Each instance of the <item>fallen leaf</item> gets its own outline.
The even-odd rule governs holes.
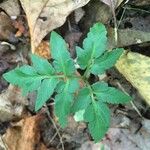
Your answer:
[[[15,29],[13,25],[12,24],[12,20],[9,18],[10,17],[5,14],[6,13],[0,12],[0,39],[1,41],[5,40],[3,41],[8,41],[13,43],[18,42],[18,40],[15,36]]]
[[[150,41],[150,32],[144,32],[139,30],[127,29],[118,29],[118,43],[117,47],[123,47],[132,45],[137,44],[138,44]],[[112,28],[108,28],[108,48],[111,49],[116,47],[115,42],[114,33],[114,29]]]
[[[27,17],[28,23],[30,29],[31,43],[32,52],[34,53],[35,52],[35,48],[39,45],[41,41],[47,34],[48,33],[54,29],[55,29],[61,26],[65,21],[67,16],[74,10],[87,4],[90,0],[48,0],[37,0],[39,1],[31,0],[20,0],[20,1],[25,12]]]
[[[20,89],[11,85],[10,85],[6,91],[1,94],[0,95],[0,121],[3,122],[9,121],[15,119],[21,118],[21,116],[22,116],[24,112],[24,108],[27,103],[27,99],[23,97],[22,96]]]
[[[77,45],[77,44],[79,41],[82,34],[81,32],[75,30],[73,31],[74,30],[67,32],[64,38],[67,43],[69,44],[69,48],[70,54],[72,58],[76,58],[76,53],[75,48]]]
[[[47,41],[42,41],[39,45],[35,50],[35,54],[36,54],[44,58],[49,59],[50,59],[51,55],[50,57],[50,49],[49,42]]]
[[[24,24],[23,21],[19,20],[17,21],[16,19],[13,23],[14,27],[18,30],[15,35],[17,37],[23,36],[21,35],[25,32],[25,28],[23,24]]]
[[[150,90],[149,92],[150,86],[150,58],[146,56],[142,55],[138,53],[130,52],[126,53],[128,54],[125,53],[121,56],[116,65],[117,68],[121,74],[123,74],[126,79],[138,90],[141,95],[146,101],[150,106]]]
[[[4,11],[5,10],[6,13],[10,16],[19,16],[20,14],[20,6],[18,2],[18,0],[6,0],[1,3],[0,4],[0,9],[1,7]]]
[[[7,129],[6,134],[4,134],[3,139],[8,148],[8,150],[36,150],[34,149],[43,150],[47,150],[47,149],[44,144],[40,141],[41,136],[40,133],[40,124],[43,119],[44,119],[44,115],[38,114],[38,115],[30,117],[23,119],[15,124],[10,128]]]

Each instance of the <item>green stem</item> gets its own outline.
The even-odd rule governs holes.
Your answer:
[[[90,67],[87,67],[87,68],[84,73],[83,77],[84,79],[89,78],[90,73],[89,72]]]
[[[90,91],[90,93],[93,105],[95,103],[95,99],[93,93],[93,91],[90,84],[89,85],[88,81],[85,81],[86,84]]]

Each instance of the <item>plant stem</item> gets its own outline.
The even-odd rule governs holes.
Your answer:
[[[87,82],[89,81],[85,81],[86,84],[90,91],[91,97],[92,99],[92,103],[95,102],[95,97],[94,99],[93,91],[90,84]]]

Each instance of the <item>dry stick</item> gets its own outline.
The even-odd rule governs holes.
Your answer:
[[[115,8],[113,0],[110,0],[111,4],[111,8],[113,16],[114,22],[114,26],[115,40],[115,44],[117,47],[118,43],[118,36],[117,25],[117,21],[115,12]]]
[[[125,6],[126,7],[122,7],[127,9],[130,10],[141,11],[146,13],[150,13],[150,11],[144,10],[145,9],[136,8]]]
[[[136,106],[131,100],[130,102],[132,106],[141,118],[143,118],[142,114],[140,112]],[[118,87],[125,93],[128,94],[119,82],[117,82]]]
[[[125,7],[123,10],[123,12],[119,21],[117,29],[118,29],[121,23],[121,22],[123,19],[126,9]]]
[[[54,121],[51,116],[49,111],[48,110],[47,105],[46,108],[46,112],[48,116],[48,117],[52,123],[55,129],[56,129],[56,133],[57,133],[60,139],[60,142],[62,146],[62,150],[65,150],[64,147],[63,141],[58,128],[57,127]],[[55,135],[54,134],[54,136],[55,136]]]
[[[49,143],[52,143],[53,139],[54,140],[58,133],[56,132],[52,138],[51,139]],[[60,126],[58,129],[59,132],[60,128]]]

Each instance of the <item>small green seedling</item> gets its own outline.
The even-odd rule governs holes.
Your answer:
[[[35,55],[31,54],[32,66],[26,65],[15,69],[9,72],[4,74],[3,77],[9,82],[22,88],[23,94],[25,95],[33,91],[37,91],[37,97],[35,107],[35,111],[38,111],[46,102],[52,95],[55,91],[55,103],[54,108],[55,114],[58,118],[60,125],[64,128],[67,124],[67,119],[68,115],[74,114],[81,111],[83,114],[83,120],[88,123],[88,128],[95,142],[97,142],[103,138],[109,127],[110,123],[110,112],[107,103],[116,104],[123,104],[131,100],[131,97],[116,89],[112,87],[109,87],[107,83],[99,81],[91,85],[89,84],[88,80],[91,74],[97,75],[102,74],[108,69],[114,65],[124,50],[121,48],[117,48],[111,51],[106,51],[107,44],[106,29],[104,25],[97,22],[90,30],[87,36],[83,42],[83,48],[76,47],[77,57],[77,63],[84,72],[81,76],[77,75],[74,61],[70,56],[67,45],[61,36],[54,32],[51,33],[50,44],[51,48],[51,53],[53,60],[50,64],[47,60]],[[80,82],[84,83],[83,87],[78,86]]]

